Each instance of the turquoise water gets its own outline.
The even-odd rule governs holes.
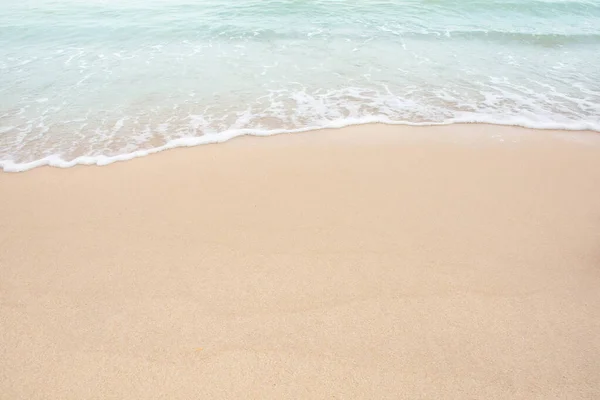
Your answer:
[[[0,0],[0,167],[11,172],[44,165],[104,164],[173,147],[221,141],[242,134],[267,134],[378,121],[390,123],[423,124],[482,122],[544,128],[600,130],[600,0],[460,0],[235,0]]]

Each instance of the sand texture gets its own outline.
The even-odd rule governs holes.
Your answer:
[[[0,173],[0,399],[232,399],[599,399],[600,391],[600,138],[594,133],[536,131],[480,125],[419,128],[371,125],[266,138],[241,138],[222,144],[180,149],[104,167],[42,168],[19,174]]]

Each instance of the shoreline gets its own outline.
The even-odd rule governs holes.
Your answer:
[[[9,160],[0,161],[0,171],[5,172],[26,172],[33,169],[47,166],[57,168],[70,168],[81,165],[86,166],[105,166],[118,162],[127,161],[173,149],[184,148],[223,143],[241,137],[264,137],[342,129],[363,126],[396,126],[408,128],[432,128],[448,126],[476,126],[505,128],[530,131],[571,132],[586,134],[600,134],[600,128],[595,130],[588,126],[582,126],[578,128],[563,126],[555,123],[546,127],[536,127],[524,121],[520,121],[513,124],[489,122],[474,122],[454,121],[438,123],[417,123],[384,121],[379,118],[368,119],[359,122],[345,121],[333,123],[320,127],[315,126],[288,130],[284,129],[265,130],[243,129],[227,131],[221,133],[172,139],[163,145],[112,156],[101,155],[95,156],[80,156],[68,161],[56,156],[49,156],[35,161],[20,163]]]
[[[0,393],[10,399],[199,398],[385,398],[588,399],[600,397],[600,306],[600,134],[534,130],[473,124],[420,128],[371,124],[295,135],[278,135],[266,140],[244,137],[215,146],[190,147],[99,168],[37,168],[25,174],[0,174]]]

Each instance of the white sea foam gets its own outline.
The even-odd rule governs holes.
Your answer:
[[[9,160],[0,160],[0,167],[5,172],[22,172],[43,166],[48,166],[62,168],[68,168],[80,165],[88,165],[105,166],[116,162],[129,160],[176,148],[222,143],[240,136],[269,136],[283,134],[308,132],[323,129],[334,129],[357,125],[362,125],[376,123],[395,125],[422,126],[435,126],[466,123],[480,123],[496,125],[515,126],[524,128],[573,131],[595,131],[600,132],[600,124],[577,123],[571,124],[563,124],[550,122],[542,123],[532,123],[526,119],[518,118],[507,120],[500,120],[493,118],[456,118],[440,123],[423,123],[404,121],[394,121],[380,117],[370,117],[361,119],[348,119],[332,122],[323,126],[313,126],[295,129],[265,130],[234,129],[223,132],[194,137],[184,137],[171,140],[162,146],[110,156],[103,155],[91,156],[80,156],[70,160],[65,160],[55,154],[33,161],[20,163]]]

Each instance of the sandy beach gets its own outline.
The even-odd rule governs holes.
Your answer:
[[[223,144],[175,150],[103,167],[41,168],[23,173],[0,173],[0,399],[321,399],[599,399],[600,395],[600,140],[598,133],[540,131],[484,125],[459,125],[421,128],[400,126],[367,125],[342,129],[260,138],[239,138]]]

